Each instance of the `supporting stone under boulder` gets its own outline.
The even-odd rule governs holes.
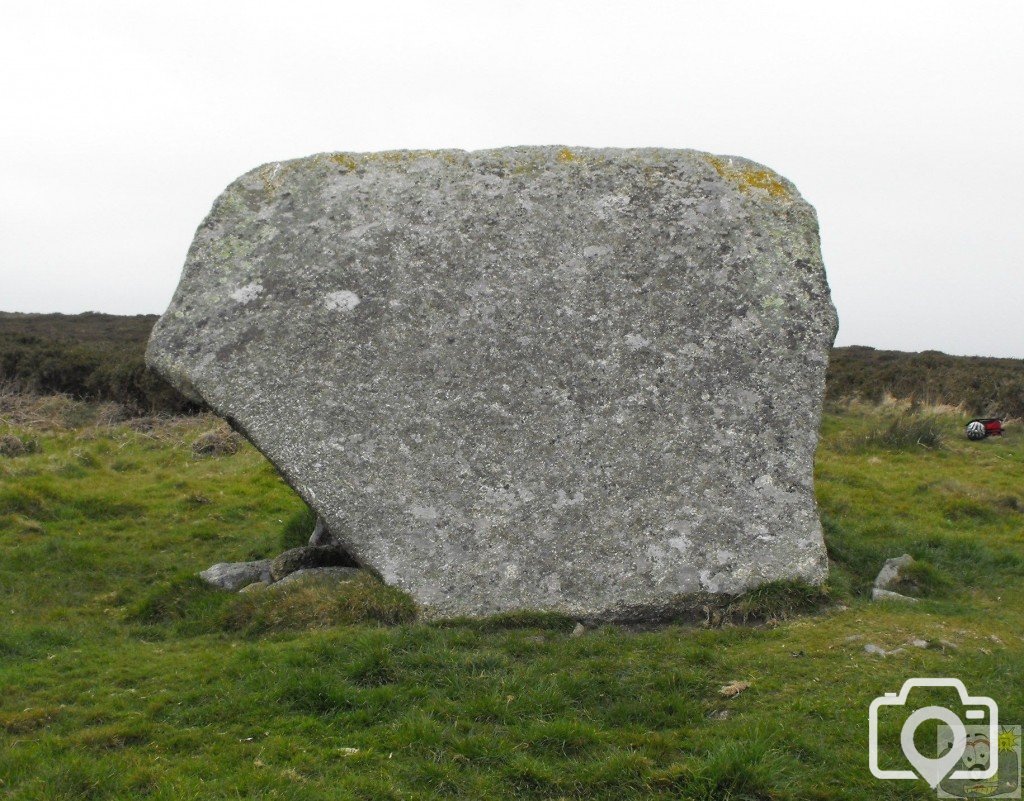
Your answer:
[[[225,590],[245,592],[270,587],[286,586],[300,578],[321,578],[337,580],[350,580],[361,572],[357,564],[347,552],[331,546],[301,546],[290,549],[271,559],[231,563],[218,563],[199,573],[199,577],[210,586]]]
[[[353,560],[351,556],[341,550],[328,546],[300,546],[286,551],[275,558],[272,562],[270,568],[271,579],[278,582],[286,576],[299,570],[305,569],[329,567],[358,567],[358,563]]]
[[[218,563],[203,571],[199,575],[201,579],[211,586],[232,591],[241,589],[251,584],[262,581],[268,582],[272,581],[271,572],[272,559],[230,563]]]
[[[634,619],[670,616],[705,594],[735,594],[776,578],[821,582],[828,566],[814,500],[812,472],[827,361],[837,324],[821,261],[815,213],[790,182],[752,161],[685,150],[527,147],[475,152],[332,153],[259,167],[228,186],[195,236],[175,298],[153,332],[147,362],[188,396],[207,403],[253,441],[324,521],[333,541],[436,616],[479,615],[526,609],[554,610],[586,619]]]

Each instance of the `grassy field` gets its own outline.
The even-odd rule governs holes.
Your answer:
[[[875,781],[867,767],[867,711],[870,700],[913,676],[956,676],[999,702],[1002,722],[1024,723],[1024,438],[1014,425],[1004,439],[970,443],[961,438],[962,416],[852,406],[828,414],[817,461],[818,491],[833,568],[826,594],[782,586],[740,601],[722,621],[635,629],[608,626],[570,637],[575,621],[540,615],[441,625],[416,622],[410,601],[367,578],[336,592],[302,586],[270,603],[256,594],[228,595],[203,588],[193,575],[213,562],[271,556],[293,537],[304,507],[259,454],[246,445],[232,456],[197,458],[189,443],[219,423],[208,417],[118,421],[116,410],[55,399],[24,402],[7,397],[0,434],[17,434],[33,451],[0,462],[0,799],[300,799],[499,798],[832,799],[935,798],[923,783]],[[920,561],[913,606],[869,602],[869,586],[885,558],[908,552]],[[720,690],[734,681],[750,685],[732,698]],[[882,657],[864,652],[868,643],[899,652]],[[733,625],[745,613],[768,622]],[[900,727],[887,722],[882,733],[889,742]]]

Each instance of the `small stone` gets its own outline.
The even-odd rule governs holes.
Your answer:
[[[222,589],[234,591],[253,583],[261,581],[270,581],[270,574],[271,560],[265,559],[248,562],[218,563],[203,571],[199,574],[200,578],[210,585]]]
[[[928,648],[929,644],[928,640],[920,639],[912,639],[908,644],[913,647],[924,649]]]
[[[281,587],[300,583],[339,582],[349,581],[359,576],[362,571],[356,568],[348,567],[316,567],[296,570],[278,581],[274,582],[270,587],[274,589]]]
[[[913,603],[917,603],[919,599],[907,596],[894,592],[875,587],[872,591],[872,601],[895,601]]]
[[[577,623],[569,636],[576,638],[583,636],[586,632],[586,627],[581,623]]]
[[[899,654],[905,652],[905,649],[901,647],[896,648],[890,651],[886,651],[883,647],[870,643],[864,646],[865,653],[885,657]]]
[[[333,538],[322,517],[317,516],[315,526],[308,542],[308,546],[327,546],[335,544]]]
[[[914,563],[913,557],[908,554],[901,555],[903,556],[887,559],[874,582],[874,587],[881,590],[890,590],[899,585],[904,569]]]
[[[727,698],[732,698],[737,696],[750,687],[750,683],[743,681],[734,681],[721,687],[719,691],[721,695]]]
[[[284,552],[273,560],[270,570],[272,580],[276,582],[296,571],[309,568],[344,566],[345,567],[358,567],[351,557],[343,551],[330,546],[300,546]]]

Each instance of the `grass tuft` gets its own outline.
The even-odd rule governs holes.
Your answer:
[[[295,711],[320,715],[329,714],[352,708],[357,705],[357,698],[338,677],[321,671],[292,673],[279,689],[277,695],[279,701]]]
[[[951,579],[941,570],[928,562],[917,558],[913,563],[901,569],[898,581],[893,584],[890,589],[900,594],[915,597],[935,597],[944,594],[952,585]]]
[[[398,679],[398,673],[390,651],[384,647],[377,645],[360,655],[356,662],[349,667],[348,674],[353,683],[362,687],[377,687],[395,683]]]
[[[719,745],[703,760],[696,765],[691,775],[691,797],[708,801],[772,801],[780,797],[780,791],[790,784],[794,760],[765,738],[756,738],[746,742],[732,742]]]
[[[14,457],[32,454],[40,452],[41,448],[38,439],[24,437],[20,437],[14,434],[5,434],[0,436],[0,456],[7,457]]]
[[[200,634],[218,632],[239,632],[249,635],[280,631],[321,629],[335,626],[369,624],[394,625],[412,621],[416,615],[416,606],[406,594],[383,584],[369,575],[362,575],[353,580],[336,584],[330,582],[299,584],[247,593],[229,593],[210,587],[195,575],[185,575],[161,584],[129,608],[125,619],[137,623],[169,626],[177,634]]]
[[[191,447],[193,453],[197,456],[228,456],[237,453],[242,439],[237,434],[229,429],[224,423],[217,427],[203,433],[192,442]]]
[[[723,618],[735,622],[774,622],[787,620],[797,615],[811,613],[830,603],[832,599],[827,588],[798,581],[776,581],[767,583],[747,592],[730,602],[726,608]]]
[[[524,612],[503,613],[481,618],[453,618],[431,622],[432,626],[442,628],[458,627],[484,632],[494,632],[519,629],[535,629],[555,631],[571,631],[578,621],[571,617],[557,612],[526,611]]]
[[[195,574],[181,574],[168,581],[159,583],[139,600],[129,606],[126,612],[126,620],[149,625],[173,625],[179,633],[199,633],[220,629],[216,622],[234,596],[210,587]]]
[[[840,450],[853,451],[872,449],[881,449],[893,451],[905,451],[921,449],[937,449],[944,446],[948,424],[941,415],[906,411],[901,411],[880,420],[863,434],[850,436],[839,443]]]

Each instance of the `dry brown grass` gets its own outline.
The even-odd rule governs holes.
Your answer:
[[[37,440],[29,438],[25,438],[12,434],[4,434],[0,436],[0,456],[11,457],[15,457],[37,452],[41,449]]]
[[[132,416],[128,408],[113,402],[81,401],[66,395],[41,395],[15,392],[7,387],[0,387],[0,430],[3,436],[32,441],[31,435],[73,434],[76,440],[89,441],[115,433],[121,436],[146,439],[163,444],[187,447],[198,431],[205,431],[210,437],[210,448],[217,454],[237,451],[242,441],[221,419],[211,414]]]
[[[59,710],[52,708],[33,708],[29,707],[19,711],[0,713],[0,730],[12,735],[20,735],[29,734],[48,725],[59,714]]]
[[[191,445],[192,452],[197,456],[224,456],[236,454],[241,444],[241,437],[233,431],[224,423],[220,423],[217,427],[206,431],[194,440]]]
[[[0,423],[9,427],[25,428],[45,432],[57,432],[94,424],[97,420],[117,417],[120,413],[120,407],[110,403],[99,404],[82,402],[65,395],[39,395],[15,392],[7,388],[0,387]]]
[[[955,405],[939,402],[928,402],[896,397],[886,392],[878,402],[851,397],[829,400],[826,405],[829,410],[837,413],[874,414],[880,411],[892,414],[913,413],[925,416],[967,418],[972,416],[963,404]]]

